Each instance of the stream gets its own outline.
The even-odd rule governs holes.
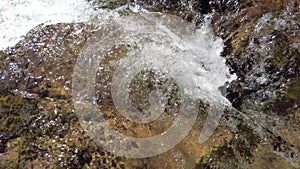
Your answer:
[[[223,1],[198,2],[172,1],[100,1],[70,0],[62,1],[4,0],[0,6],[0,125],[0,168],[183,168],[299,168],[300,133],[299,128],[299,64],[299,5],[294,0],[283,5],[266,7],[258,1],[255,5],[264,10],[256,10],[251,3],[229,0],[225,5]]]

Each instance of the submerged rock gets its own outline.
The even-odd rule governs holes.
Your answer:
[[[72,75],[76,60],[88,38],[94,35],[94,26],[79,23],[72,24],[40,25],[32,30],[15,46],[1,51],[0,57],[1,61],[0,70],[0,83],[2,87],[0,91],[0,139],[0,159],[0,168],[8,167],[13,168],[40,168],[44,167],[69,168],[82,168],[86,167],[97,168],[186,168],[194,168],[197,162],[206,154],[211,151],[211,146],[218,146],[231,137],[229,130],[226,126],[219,127],[216,131],[218,137],[209,139],[205,144],[200,145],[198,140],[203,122],[207,115],[208,106],[202,103],[199,117],[190,134],[179,144],[171,150],[157,157],[142,159],[132,159],[116,156],[96,145],[81,126],[75,113],[71,98]],[[119,131],[135,137],[148,137],[162,132],[171,125],[177,109],[176,92],[177,88],[173,87],[169,92],[174,96],[167,107],[169,114],[163,115],[163,122],[159,121],[149,124],[142,124],[130,123],[115,110],[107,85],[114,69],[114,62],[125,56],[127,51],[127,46],[115,46],[107,52],[99,73],[97,88],[99,92],[100,108],[104,112],[107,123],[114,127]],[[132,84],[138,92],[141,86],[149,86],[164,82],[152,79],[150,74],[140,73]],[[135,93],[134,98],[138,106],[138,100],[144,101],[144,93]],[[150,80],[141,85],[139,81],[142,77]],[[92,117],[86,117],[88,122]]]
[[[211,139],[202,145],[196,144],[198,140],[194,136],[200,133],[199,128],[194,128],[185,140],[172,150],[159,156],[145,159],[128,159],[121,157],[117,157],[97,146],[85,133],[79,123],[74,111],[71,100],[71,75],[76,59],[88,37],[93,34],[93,27],[85,24],[59,24],[48,26],[40,25],[32,30],[14,47],[0,51],[0,160],[0,168],[34,168],[38,167],[77,168],[173,168],[299,168],[300,132],[300,111],[299,104],[300,96],[299,59],[300,19],[299,4],[295,1],[284,1],[212,0],[210,1],[134,1],[138,5],[151,10],[172,13],[199,24],[203,14],[213,12],[212,25],[216,34],[223,38],[226,45],[223,54],[232,73],[236,73],[239,79],[227,85],[227,97],[238,111],[226,111],[222,122]],[[152,134],[139,132],[149,126],[131,126],[122,121],[113,120],[117,116],[115,111],[109,107],[104,107],[108,122],[127,134],[144,137]],[[115,8],[127,3],[127,1],[93,1],[96,8]],[[202,114],[198,117],[196,127],[201,126],[208,105],[203,105],[201,109]],[[122,53],[126,53],[123,47],[114,49]],[[107,100],[105,104],[110,105],[112,100]],[[118,55],[111,58],[119,58]]]
[[[41,25],[30,31],[15,47],[7,49],[1,52],[1,78],[0,82],[2,87],[0,91],[0,124],[1,139],[0,150],[0,168],[21,168],[38,168],[51,167],[63,168],[67,167],[72,168],[83,167],[91,164],[95,167],[107,166],[108,169],[112,166],[122,168],[122,164],[119,163],[120,159],[113,156],[104,151],[92,142],[90,138],[83,131],[74,112],[70,99],[71,74],[79,51],[88,36],[88,32],[92,27],[82,24],[59,24],[51,26],[45,26]]]
[[[250,120],[264,129],[262,131],[254,126],[254,131],[248,131],[246,135],[243,135],[243,129],[238,127],[237,137],[243,139],[246,143],[234,141],[224,148],[219,148],[212,154],[199,163],[199,167],[209,168],[213,167],[222,168],[273,168],[297,168],[300,166],[299,159],[300,143],[299,141],[300,127],[298,115],[299,97],[299,68],[300,58],[299,47],[300,34],[299,30],[300,16],[299,4],[295,1],[263,1],[259,2],[247,1],[227,1],[212,1],[211,5],[214,11],[213,18],[213,24],[216,34],[220,36],[224,39],[226,46],[223,54],[232,72],[237,74],[238,79],[229,84],[227,96],[232,102],[234,107],[247,115],[249,121],[244,123],[251,123]],[[264,136],[258,141],[251,143],[249,136],[256,137],[260,132]],[[241,153],[239,147],[246,152],[247,156],[241,158]],[[259,154],[264,154],[268,152],[273,152],[267,157],[256,156]],[[269,161],[270,158],[279,159],[275,161]],[[224,155],[224,151],[229,153]],[[244,163],[244,167],[240,166]]]

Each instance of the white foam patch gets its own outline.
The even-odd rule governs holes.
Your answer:
[[[127,42],[131,46],[136,46],[141,50],[129,52],[127,60],[129,60],[131,55],[133,60],[138,58],[137,54],[140,58],[137,64],[149,64],[159,68],[165,72],[168,72],[183,85],[189,95],[219,102],[230,104],[228,100],[221,94],[219,87],[224,85],[225,82],[230,82],[237,77],[234,75],[230,75],[228,68],[225,63],[226,59],[219,56],[223,49],[223,43],[221,38],[214,36],[210,25],[210,21],[208,18],[200,29],[196,29],[194,25],[175,16],[158,13],[151,13],[145,11],[134,15],[116,17],[116,21],[125,32],[123,36],[117,37],[117,43]],[[131,71],[135,71],[133,62],[126,66]]]
[[[62,22],[77,22],[86,21],[92,17],[93,13],[93,9],[87,1],[83,0],[24,0],[2,0],[0,6],[0,49],[15,45],[21,38],[21,36],[25,35],[29,30],[42,23],[50,24]]]
[[[111,13],[99,15],[97,20],[98,28],[85,44],[74,67],[72,83],[73,101],[76,113],[82,126],[88,127],[84,128],[97,144],[102,145],[105,149],[118,155],[133,158],[141,158],[154,156],[170,150],[186,136],[193,126],[197,117],[199,110],[198,100],[202,100],[209,104],[208,115],[202,127],[199,139],[199,143],[204,143],[213,133],[217,127],[226,106],[230,106],[230,102],[222,94],[219,89],[226,81],[232,81],[235,77],[230,74],[225,62],[225,58],[219,57],[223,47],[222,39],[214,36],[210,26],[210,22],[208,18],[202,28],[198,29],[191,23],[172,15],[150,12],[141,10],[121,16]],[[180,99],[180,109],[173,125],[162,133],[152,137],[142,138],[129,137],[118,132],[114,129],[107,125],[105,118],[97,111],[98,105],[94,103],[96,95],[95,87],[86,84],[95,84],[94,76],[99,68],[99,64],[103,61],[108,54],[112,53],[111,49],[118,45],[127,47],[127,55],[119,60],[110,61],[105,63],[115,67],[110,85],[102,86],[110,89],[114,106],[126,119],[140,123],[148,123],[155,120],[164,112],[168,97],[162,90],[153,90],[149,95],[150,109],[140,111],[134,106],[130,97],[131,86],[130,84],[137,74],[143,71],[152,70],[155,77],[166,79],[171,78],[179,87],[176,98]],[[101,131],[114,138],[111,144],[95,136],[94,131]],[[96,117],[97,122],[90,120],[88,125],[83,110],[86,106],[82,105],[87,105],[91,106],[89,117]],[[172,85],[161,82],[167,91],[172,91]],[[104,73],[101,79],[109,79]],[[134,142],[136,147],[127,147]],[[175,96],[173,92],[170,96]]]

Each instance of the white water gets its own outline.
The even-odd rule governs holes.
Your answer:
[[[63,1],[57,0],[17,0],[13,1],[7,0],[1,1],[0,12],[0,49],[15,45],[29,30],[42,23],[51,24],[62,22],[78,22],[91,21],[95,24],[99,24],[99,28],[104,27],[110,32],[114,31],[109,24],[109,20],[119,25],[123,32],[121,37],[110,37],[110,41],[119,44],[128,44],[139,49],[138,51],[133,51],[128,54],[128,59],[123,64],[130,64],[126,67],[129,74],[133,74],[136,70],[134,66],[139,67],[148,66],[152,67],[157,65],[163,72],[168,73],[176,79],[183,87],[186,94],[196,99],[203,99],[211,103],[218,103],[211,105],[230,104],[228,100],[222,96],[218,88],[226,82],[235,79],[235,76],[229,74],[228,69],[225,64],[225,59],[220,57],[223,46],[222,40],[214,36],[208,22],[200,29],[195,29],[192,24],[170,15],[150,13],[146,11],[139,14],[140,10],[134,9],[132,10],[137,13],[126,16],[119,16],[118,11],[96,11],[84,0],[67,0]],[[206,140],[213,132],[217,124],[210,126],[212,121],[218,121],[220,115],[219,106],[212,106],[208,123],[203,125],[208,129],[203,133],[206,135],[201,142]],[[116,92],[120,90],[125,86],[117,86]],[[144,65],[136,66],[134,60],[138,58],[137,63]],[[125,81],[128,77],[119,77]],[[96,49],[100,47],[98,43]],[[123,75],[121,70],[121,76]]]
[[[62,22],[75,22],[86,21],[90,19],[93,13],[91,6],[84,0],[1,0],[0,5],[0,50],[5,48],[11,46],[15,45],[21,38],[21,36],[25,35],[29,30],[42,23],[50,24]]]
[[[0,49],[15,45],[29,30],[42,23],[51,24],[62,22],[71,22],[88,21],[97,15],[88,2],[84,0],[67,0],[63,1],[57,0],[2,0],[0,8]],[[221,51],[223,46],[220,38],[217,38],[213,36],[208,25],[197,31],[192,35],[188,35],[179,37],[174,34],[172,36],[172,31],[180,31],[179,34],[184,32],[184,28],[181,28],[177,25],[186,26],[181,23],[169,23],[165,29],[166,23],[162,23],[168,21],[168,18],[163,18],[155,23],[162,30],[166,30],[162,34],[166,33],[173,38],[173,44],[179,42],[177,38],[181,38],[180,43],[184,42],[184,45],[180,44],[176,45],[184,50],[184,48],[188,48],[193,51],[190,52],[190,57],[186,57],[185,63],[189,62],[189,71],[192,71],[194,75],[201,74],[198,78],[194,78],[199,87],[203,88],[212,92],[216,92],[217,87],[223,85],[225,81],[232,80],[233,77],[228,78],[229,74],[226,66],[225,65],[225,60],[219,57]],[[140,33],[147,31],[150,33],[157,33],[144,23],[131,22],[130,17],[127,19],[123,19],[121,24],[126,30],[134,29]],[[97,11],[99,16],[100,24],[102,18],[113,17],[118,17],[117,12],[112,12],[106,16],[104,11]],[[178,59],[179,55],[173,54],[173,60]],[[204,70],[202,64],[203,64],[211,71]],[[167,27],[173,27],[174,29],[170,31]],[[167,49],[162,47],[160,45],[160,50]],[[168,60],[171,58],[166,58],[164,59]],[[181,79],[184,81],[187,79]]]
[[[225,64],[225,59],[220,57],[223,46],[222,40],[218,37],[214,36],[210,27],[209,20],[206,21],[201,29],[197,29],[193,24],[182,19],[176,16],[139,10],[120,16],[116,10],[107,13],[103,13],[95,17],[94,23],[99,26],[86,43],[77,60],[73,73],[72,89],[75,111],[82,125],[92,138],[96,138],[97,132],[91,131],[90,128],[97,129],[104,131],[105,135],[110,135],[115,138],[113,142],[109,144],[100,138],[94,140],[97,144],[102,145],[108,150],[115,153],[120,156],[126,156],[134,158],[141,158],[154,156],[169,150],[182,140],[192,128],[200,108],[196,101],[200,99],[209,103],[210,107],[207,118],[203,125],[199,140],[200,143],[205,142],[213,133],[217,126],[226,105],[230,105],[230,103],[221,93],[219,89],[226,81],[230,81],[235,77],[230,75],[228,69]],[[127,136],[117,132],[112,128],[106,124],[105,118],[99,112],[96,104],[94,104],[94,99],[86,99],[96,97],[94,86],[88,87],[80,83],[90,84],[94,84],[95,75],[100,64],[106,55],[113,47],[119,45],[124,46],[128,49],[126,57],[106,63],[116,67],[112,78],[111,85],[111,92],[113,102],[119,113],[129,120],[139,123],[147,123],[156,120],[164,111],[164,104],[167,99],[162,90],[152,91],[149,95],[149,101],[151,104],[149,109],[140,111],[131,105],[131,101],[129,94],[131,90],[130,84],[134,77],[141,71],[153,70],[156,77],[163,78],[167,78],[171,76],[177,85],[179,85],[181,106],[177,117],[172,126],[163,133],[152,137],[142,138],[135,138]],[[85,106],[81,105],[89,105],[92,109],[89,114],[99,121],[85,121],[86,114],[82,113]],[[136,147],[126,147],[132,142],[136,143]],[[92,124],[87,128],[87,122]],[[167,83],[162,85],[170,87]]]
[[[137,59],[136,55],[139,55],[139,64],[145,64],[151,67],[152,66],[159,67],[162,71],[167,72],[178,80],[183,85],[186,90],[185,93],[186,93],[193,97],[198,97],[206,98],[209,100],[228,102],[221,94],[218,88],[223,85],[227,81],[231,81],[236,77],[231,75],[230,76],[228,69],[225,64],[225,59],[220,57],[220,54],[223,48],[223,43],[221,38],[214,36],[210,27],[208,19],[201,29],[196,29],[192,24],[174,16],[161,14],[155,14],[145,11],[140,14],[123,17],[118,17],[114,20],[125,30],[124,36],[118,40],[122,43],[126,42],[132,46],[136,45],[141,50],[137,52],[135,50],[127,55],[132,56],[132,60]],[[137,71],[131,68],[134,61],[128,61],[132,63],[127,66],[128,71]],[[152,42],[145,42],[145,39]]]

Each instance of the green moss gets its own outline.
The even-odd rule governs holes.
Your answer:
[[[259,146],[256,153],[254,154],[255,158],[254,162],[251,164],[249,164],[249,168],[257,169],[255,168],[264,169],[274,168],[283,169],[296,169],[296,167],[291,164],[282,157],[279,155],[273,152],[272,151],[268,146]]]
[[[282,67],[286,65],[288,61],[289,61],[287,56],[289,51],[286,45],[289,44],[288,39],[285,35],[279,32],[275,32],[274,36],[276,36],[276,39],[272,42],[274,42],[274,45],[271,52],[272,54],[272,62],[274,66],[275,66],[277,70]]]
[[[239,133],[229,141],[225,143],[221,146],[212,151],[213,152],[209,155],[208,155],[200,160],[196,167],[196,169],[214,168],[218,168],[235,169],[241,167],[241,165],[245,165],[247,163],[251,162],[253,159],[253,153],[255,149],[256,149],[260,139],[259,136],[254,133],[253,129],[251,129],[245,125],[241,124],[237,126],[239,130]]]
[[[293,83],[288,90],[287,94],[287,98],[290,99],[297,101],[300,101],[300,77],[297,77],[294,81]]]
[[[4,106],[8,106],[12,107],[18,105],[22,105],[26,104],[26,100],[24,99],[25,98],[19,95],[7,95],[5,96],[0,96],[0,105]]]

